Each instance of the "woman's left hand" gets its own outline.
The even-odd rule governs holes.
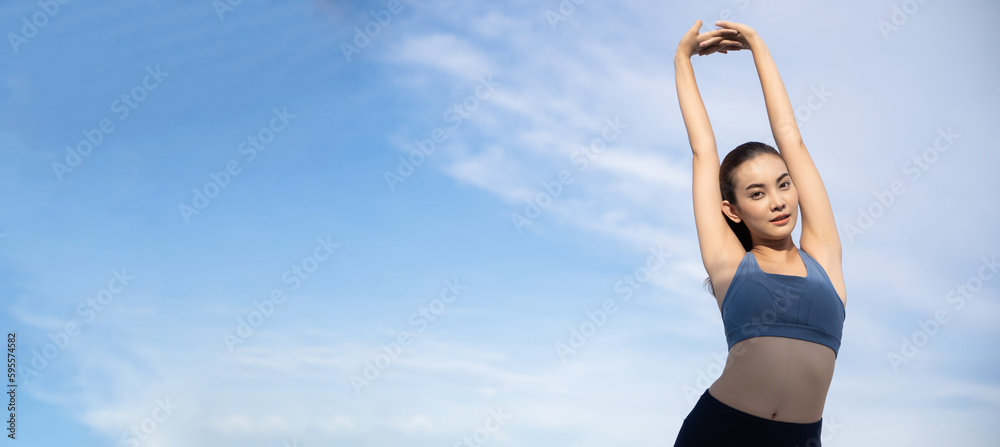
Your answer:
[[[699,43],[698,55],[703,56],[718,52],[725,54],[729,51],[738,51],[745,48],[744,44],[733,38],[737,33],[731,30],[715,30],[718,31],[726,31],[725,36],[708,37],[708,33],[704,33],[700,34],[698,40],[702,42]]]
[[[721,30],[725,30],[728,32],[727,39],[738,42],[741,49],[746,49],[751,50],[752,40],[757,39],[757,34],[755,30],[749,26],[744,24],[734,22],[722,21],[721,20],[716,22],[716,26]]]

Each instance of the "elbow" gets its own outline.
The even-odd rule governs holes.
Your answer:
[[[696,166],[702,163],[714,163],[715,166],[719,166],[720,162],[717,149],[715,146],[709,147],[698,147],[692,146],[692,154],[693,162]]]

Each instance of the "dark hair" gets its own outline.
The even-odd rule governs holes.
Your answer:
[[[771,154],[780,157],[780,153],[770,145],[758,142],[748,142],[738,146],[726,155],[721,164],[719,174],[720,188],[723,200],[728,200],[732,205],[737,205],[735,175],[740,166],[762,154]],[[736,235],[745,250],[749,252],[752,248],[752,239],[748,228],[742,221],[738,223],[734,222],[726,214],[722,213],[729,226]],[[704,283],[710,293],[716,295],[709,276]]]

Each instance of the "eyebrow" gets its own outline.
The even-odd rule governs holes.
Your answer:
[[[746,190],[749,190],[753,188],[758,187],[763,188],[765,184],[759,183],[754,183],[756,184],[751,184],[747,186]],[[786,172],[779,176],[777,180],[776,179],[776,183],[781,181],[784,177],[788,176],[790,175]]]

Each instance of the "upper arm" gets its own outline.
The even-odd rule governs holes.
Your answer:
[[[710,276],[720,269],[740,260],[746,253],[736,235],[729,226],[722,211],[722,199],[719,181],[720,166],[718,156],[713,147],[711,151],[703,151],[693,156],[693,202],[696,226],[703,263]]]
[[[842,254],[842,248],[831,204],[825,187],[819,173],[804,144],[800,143],[791,147],[779,148],[793,182],[797,190],[802,226],[800,242],[801,248],[816,257],[827,259],[839,265]]]
[[[675,74],[678,99],[693,155],[693,202],[696,225],[703,262],[710,276],[731,263],[731,259],[740,259],[746,254],[737,237],[728,226],[726,219],[722,212],[722,202],[719,181],[720,164],[716,145],[709,118],[698,89],[690,59],[675,59]]]

